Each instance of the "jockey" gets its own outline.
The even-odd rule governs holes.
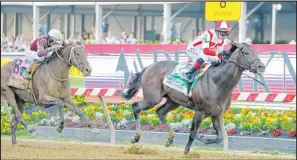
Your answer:
[[[225,21],[218,21],[215,25],[215,29],[210,29],[206,30],[198,35],[193,40],[187,47],[187,55],[196,61],[191,69],[183,75],[183,78],[190,82],[192,81],[194,73],[202,66],[204,65],[207,60],[213,64],[217,64],[222,56],[226,55],[227,53],[228,52],[224,51],[224,47],[226,44],[224,40],[229,36],[230,29],[230,25]]]
[[[56,29],[53,29],[48,32],[48,36],[41,36],[35,39],[30,45],[30,51],[34,54],[32,59],[30,60],[33,60],[31,65],[24,71],[23,77],[27,78],[28,79],[32,79],[32,75],[31,71],[42,63],[44,59],[50,57],[55,50],[58,50],[66,43],[62,40],[64,39],[62,34],[61,31],[60,31]]]

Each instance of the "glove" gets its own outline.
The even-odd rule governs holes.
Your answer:
[[[55,45],[49,48],[50,51],[56,50],[60,50],[58,49],[62,48],[62,45]]]
[[[213,62],[212,60],[211,65],[215,67],[219,65],[220,63],[220,61],[218,60],[214,61]]]
[[[218,57],[221,59],[225,56],[228,55],[228,52],[224,50],[221,52],[220,52]]]

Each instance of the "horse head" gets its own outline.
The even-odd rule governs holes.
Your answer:
[[[227,55],[227,59],[229,59],[225,61],[229,61],[232,62],[236,64],[245,70],[248,70],[253,73],[261,75],[262,74],[265,72],[265,66],[261,60],[260,61],[259,56],[257,52],[249,45],[245,43],[238,43],[234,42],[230,44],[233,45],[229,51],[229,55]]]
[[[65,62],[69,64],[69,66],[73,66],[83,73],[84,76],[90,76],[92,70],[88,60],[88,54],[84,47],[79,43],[75,43],[73,44],[69,44],[63,47],[58,51],[56,53],[57,57],[58,57]]]

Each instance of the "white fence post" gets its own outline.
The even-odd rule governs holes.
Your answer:
[[[112,122],[111,118],[105,103],[102,97],[103,96],[99,96],[99,98],[101,102],[103,109],[104,113],[106,117],[107,122],[111,132],[111,143],[114,144],[115,144],[115,131],[114,126]]]

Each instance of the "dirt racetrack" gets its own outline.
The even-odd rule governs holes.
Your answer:
[[[246,152],[236,153],[232,152],[212,151],[196,151],[192,148],[189,155],[185,156],[183,153],[183,149],[172,147],[170,148],[154,147],[146,145],[147,146],[137,145],[115,145],[104,143],[93,143],[93,144],[82,142],[66,142],[56,141],[42,140],[18,139],[18,144],[13,146],[11,144],[10,138],[1,139],[1,159],[194,159],[262,159],[296,159],[292,156],[286,156],[263,154],[253,154]]]

